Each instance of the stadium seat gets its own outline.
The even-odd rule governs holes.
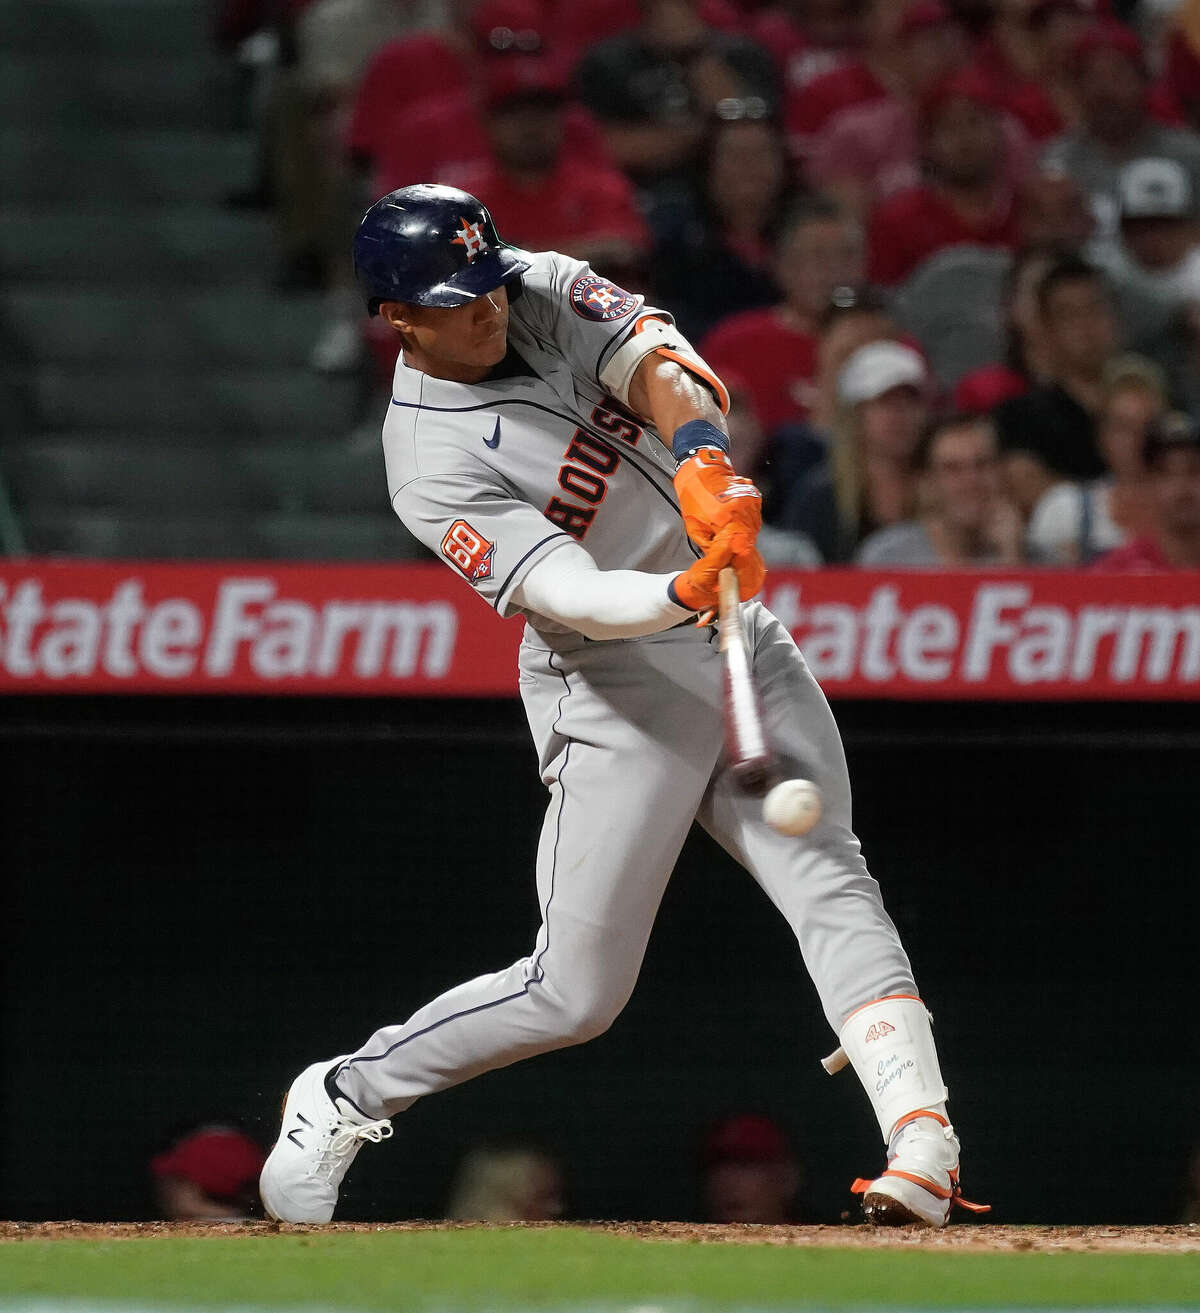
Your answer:
[[[257,554],[246,520],[237,517],[216,515],[206,519],[85,513],[35,506],[25,508],[21,517],[29,551],[34,554],[107,559],[249,559]]]
[[[1005,334],[1001,311],[1004,282],[1012,260],[1008,252],[961,245],[937,252],[919,267],[897,291],[894,309],[901,326],[921,342],[933,373],[948,388],[973,369],[996,362],[1004,357]]]
[[[427,557],[426,550],[407,531],[396,517],[385,512],[374,516],[309,513],[280,514],[260,517],[254,524],[256,555],[267,558],[324,561],[412,560]]]

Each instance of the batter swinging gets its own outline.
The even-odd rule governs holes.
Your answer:
[[[756,879],[793,929],[826,1014],[876,1111],[889,1164],[875,1180],[854,1182],[872,1222],[943,1225],[958,1194],[959,1155],[928,1017],[898,937],[852,832],[849,782],[839,735],[824,697],[785,628],[758,602],[742,601],[767,732],[783,764],[816,781],[825,799],[824,817],[807,838],[786,838],[763,822],[759,802],[734,790],[722,769],[722,667],[711,629],[696,622],[717,605],[717,573],[733,564],[746,600],[760,590],[765,572],[753,542],[761,521],[759,492],[730,465],[725,388],[663,313],[566,256],[506,248],[479,200],[451,188],[419,184],[390,193],[367,211],[355,238],[355,265],[369,306],[398,332],[402,346],[383,435],[391,502],[406,526],[503,616],[526,617],[518,683],[550,799],[536,860],[542,924],[531,956],[450,990],[401,1023],[383,1027],[353,1053],[313,1064],[296,1077],[285,1102],[281,1133],[261,1175],[261,1195],[270,1217],[295,1222],[330,1221],[344,1174],[362,1144],[392,1135],[391,1119],[422,1097],[527,1057],[598,1036],[629,1000],[665,886],[693,821],[699,822]]]

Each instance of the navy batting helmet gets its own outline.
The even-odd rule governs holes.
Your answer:
[[[365,296],[369,313],[377,314],[380,302],[390,300],[436,307],[461,306],[503,284],[516,280],[530,265],[517,252],[501,243],[487,208],[473,196],[455,188],[432,184],[417,184],[395,190],[374,203],[362,218],[354,240],[353,254],[356,277]]]

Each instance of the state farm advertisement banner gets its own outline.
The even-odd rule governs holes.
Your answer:
[[[356,694],[414,696],[514,696],[521,621],[502,621],[443,566],[102,563],[35,561],[0,562],[0,693],[47,692]],[[769,577],[764,599],[795,637],[830,696],[918,699],[1200,699],[1200,574],[1122,575],[1053,572],[955,573],[775,570]]]

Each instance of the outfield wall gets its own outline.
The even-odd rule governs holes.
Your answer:
[[[175,1123],[235,1115],[269,1138],[281,1090],[299,1064],[341,1052],[466,975],[501,967],[528,951],[537,919],[530,873],[543,797],[517,702],[469,699],[20,696],[0,699],[4,976],[0,1217],[139,1218],[150,1209],[143,1164]],[[956,1117],[967,1145],[967,1195],[994,1202],[998,1221],[1164,1221],[1174,1219],[1187,1149],[1199,1139],[1191,1001],[1196,959],[1200,705],[1194,702],[1036,704],[841,700],[860,833],[934,1010]],[[692,838],[667,895],[637,994],[612,1031],[591,1045],[522,1064],[415,1106],[388,1145],[361,1155],[344,1215],[382,1219],[438,1214],[457,1153],[487,1135],[535,1134],[567,1157],[576,1216],[693,1217],[696,1129],[727,1108],[763,1108],[787,1125],[810,1169],[805,1194],[815,1218],[836,1219],[851,1179],[879,1165],[878,1133],[849,1073],[829,1079],[816,1064],[834,1046],[787,930],[749,879],[702,837]]]

